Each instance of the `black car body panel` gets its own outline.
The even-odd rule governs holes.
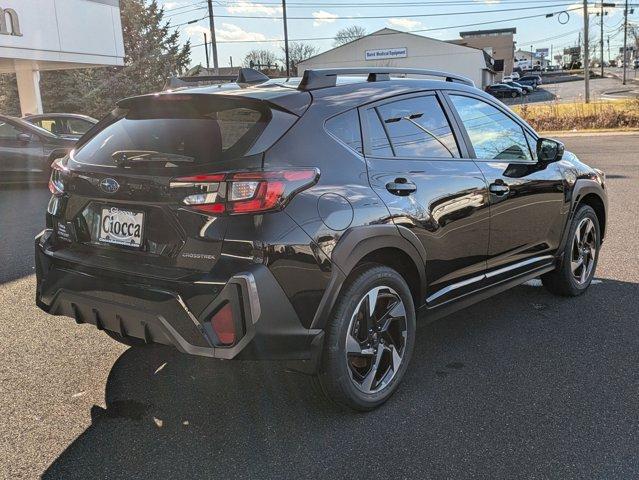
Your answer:
[[[313,370],[322,342],[323,328],[352,271],[369,262],[387,264],[405,276],[416,306],[431,320],[553,269],[565,243],[566,229],[579,201],[597,205],[604,226],[607,204],[603,174],[581,163],[567,151],[559,162],[536,160],[537,133],[488,93],[453,81],[377,78],[368,79],[342,78],[333,86],[307,91],[296,79],[247,87],[204,87],[159,95],[168,102],[206,102],[212,97],[263,112],[258,130],[239,156],[165,166],[116,165],[117,151],[91,163],[81,149],[127,114],[131,122],[151,118],[134,112],[142,104],[161,119],[166,113],[151,96],[122,101],[114,114],[81,140],[76,157],[66,158],[64,189],[53,196],[48,208],[47,229],[36,239],[37,303],[43,310],[125,335],[175,346],[183,352],[219,358],[275,358],[309,362]],[[318,173],[274,210],[256,214],[202,213],[183,203],[173,185],[190,185],[196,173],[223,177],[216,193],[229,200],[229,175],[300,171]],[[109,207],[144,213],[145,229],[139,247],[106,244],[96,234]],[[514,140],[487,156],[485,124],[467,114],[472,111],[497,119],[496,131],[512,131]],[[226,307],[230,309],[235,335],[231,343],[224,343],[211,323]],[[110,179],[120,187],[110,194],[103,189]],[[225,108],[214,107],[218,124]],[[190,110],[189,119],[201,115]]]

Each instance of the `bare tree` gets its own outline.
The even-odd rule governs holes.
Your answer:
[[[276,65],[277,59],[275,53],[269,50],[263,49],[256,49],[248,52],[244,58],[243,62],[243,66],[248,67],[254,67],[261,70],[271,70],[276,68],[277,64]]]
[[[366,30],[362,27],[357,25],[353,25],[339,30],[336,34],[334,38],[334,46],[336,47],[357,39],[362,37],[366,35]]]
[[[313,56],[318,52],[318,48],[316,46],[302,42],[289,42],[289,58],[291,65],[291,71],[292,75],[297,75],[297,64]],[[279,60],[285,63],[285,46],[280,47],[284,56]]]

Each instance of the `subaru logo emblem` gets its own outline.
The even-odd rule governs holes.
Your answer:
[[[105,178],[99,183],[99,187],[105,192],[111,194],[116,193],[118,190],[120,186],[118,182],[115,179],[111,178]]]

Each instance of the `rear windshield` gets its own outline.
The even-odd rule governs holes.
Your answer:
[[[148,101],[128,109],[117,109],[101,122],[89,137],[82,140],[73,157],[76,162],[92,165],[107,166],[132,166],[142,164],[158,167],[173,167],[206,164],[244,156],[266,127],[271,117],[270,110],[252,102],[241,103],[237,101],[201,99],[197,101],[189,100],[178,100]]]

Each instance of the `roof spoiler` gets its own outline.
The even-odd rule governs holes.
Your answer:
[[[419,75],[445,78],[446,81],[460,83],[474,87],[474,82],[469,78],[459,75],[441,71],[422,69],[400,68],[389,67],[385,68],[380,67],[378,68],[347,68],[325,69],[309,69],[304,72],[303,77],[299,85],[298,89],[303,90],[312,90],[336,86],[337,80],[337,76],[344,75],[367,75],[367,82],[389,81],[391,75]]]
[[[252,85],[267,82],[270,78],[257,70],[250,68],[241,68],[237,76],[233,75],[217,75],[195,76],[172,77],[168,79],[164,87],[164,90],[186,87],[201,86],[227,82],[234,82],[240,85]]]

